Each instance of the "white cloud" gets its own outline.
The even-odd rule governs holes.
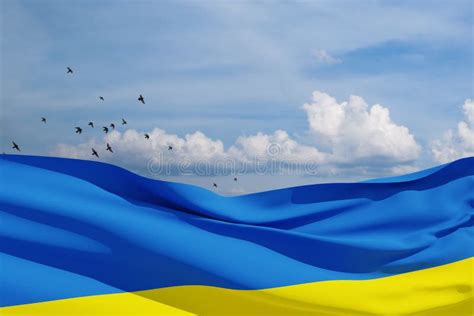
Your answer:
[[[463,109],[465,120],[458,123],[457,127],[457,131],[449,130],[444,133],[443,137],[432,142],[431,149],[433,155],[436,161],[444,163],[458,159],[463,157],[474,156],[474,100],[468,99],[464,101]]]
[[[278,130],[271,134],[267,135],[262,133],[246,137],[239,137],[236,142],[229,150],[229,152],[232,156],[237,157],[243,161],[248,162],[256,158],[275,158],[281,161],[298,163],[311,162],[322,162],[324,158],[323,154],[313,147],[302,145],[291,138],[285,130]]]
[[[209,138],[199,131],[186,135],[182,138],[174,134],[168,134],[163,130],[155,127],[152,131],[140,132],[134,129],[129,129],[122,132],[115,130],[104,136],[102,140],[98,141],[94,139],[78,145],[58,144],[53,152],[54,155],[75,158],[88,159],[92,159],[91,152],[91,148],[95,148],[98,152],[102,160],[123,165],[135,170],[145,168],[150,160],[171,162],[186,159],[186,161],[209,160],[227,156],[226,155],[222,141]],[[114,152],[113,154],[105,150],[107,142],[110,144]],[[144,136],[145,132],[151,137],[147,140]],[[168,150],[168,146],[172,146],[173,150]]]
[[[320,176],[349,175],[359,174],[364,177],[370,177],[378,173],[382,175],[393,174],[401,170],[413,170],[412,162],[419,156],[420,148],[406,127],[397,125],[391,120],[388,109],[376,104],[370,108],[361,97],[351,96],[348,102],[339,103],[332,97],[316,90],[313,94],[312,102],[302,105],[308,116],[309,128],[312,133],[314,145],[305,145],[293,138],[284,129],[268,134],[260,132],[254,135],[238,137],[232,146],[226,148],[221,140],[212,139],[199,131],[180,137],[158,128],[149,131],[150,139],[145,139],[144,132],[131,129],[121,132],[116,130],[104,136],[102,140],[93,139],[88,142],[77,145],[60,144],[54,149],[53,155],[86,159],[92,159],[91,148],[98,150],[101,160],[124,166],[135,171],[143,171],[152,160],[154,166],[171,166],[174,172],[212,175],[229,169],[233,172],[264,172],[271,173],[296,169],[303,174],[317,171]],[[111,144],[114,154],[105,151],[106,143]],[[174,150],[168,150],[168,146],[172,146]]]
[[[330,160],[335,163],[342,163],[361,164],[365,161],[369,164],[402,164],[411,162],[418,158],[421,150],[407,127],[396,124],[391,120],[389,110],[378,104],[369,107],[365,101],[359,96],[350,96],[348,102],[338,103],[335,98],[323,92],[315,91],[312,97],[312,102],[304,104],[303,108],[307,114],[311,132],[314,134],[317,143],[328,148],[330,155]]]
[[[299,165],[306,163],[319,163],[323,156],[316,148],[302,145],[291,138],[286,131],[279,130],[269,135],[260,133],[246,137],[239,137],[234,145],[225,150],[223,142],[219,140],[214,140],[199,131],[186,135],[182,138],[176,135],[166,133],[163,129],[156,128],[149,132],[150,139],[145,139],[144,134],[133,129],[129,129],[123,132],[113,131],[99,141],[93,139],[87,142],[76,145],[58,144],[52,154],[58,156],[85,159],[95,159],[91,154],[91,147],[98,151],[101,160],[122,165],[136,171],[141,171],[152,162],[154,167],[173,166],[170,172],[197,173],[203,175],[210,175],[222,172],[222,168],[227,168],[233,172],[252,172],[259,168],[264,168],[268,162],[280,164],[273,167],[272,172],[279,171],[280,166]],[[114,153],[110,153],[105,150],[107,142],[111,145]],[[173,150],[168,150],[168,146],[172,146]]]
[[[337,64],[342,62],[342,60],[333,56],[330,54],[325,50],[319,49],[321,50],[316,50],[315,55],[316,58],[318,62],[331,65],[333,64]]]

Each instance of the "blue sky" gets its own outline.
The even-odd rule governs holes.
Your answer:
[[[301,145],[319,146],[308,126],[308,118],[301,106],[310,101],[313,91],[321,91],[343,102],[353,95],[361,96],[369,105],[379,104],[390,110],[390,119],[398,125],[407,127],[422,150],[410,163],[415,169],[438,163],[431,155],[430,144],[463,120],[463,102],[473,96],[473,3],[468,1],[247,1],[23,1],[3,0],[1,4],[2,45],[1,50],[1,133],[3,150],[9,153],[11,139],[21,144],[25,154],[53,155],[58,142],[75,146],[104,136],[97,129],[79,137],[73,133],[73,127],[86,125],[89,120],[100,122],[118,121],[125,116],[131,128],[141,132],[157,128],[179,136],[200,131],[210,138],[222,141],[225,148],[231,147],[237,139],[261,133],[269,135],[280,128]],[[354,179],[386,174],[378,171],[359,174],[353,170]],[[141,92],[148,103],[142,107],[135,100]],[[111,162],[126,166],[127,156]],[[71,66],[75,71],[73,76],[66,75],[65,66]],[[41,116],[49,118],[46,127],[38,123]],[[366,167],[370,167],[370,156],[364,156]],[[106,102],[99,102],[98,95],[105,96]],[[331,58],[320,58],[322,52]],[[313,177],[310,182],[323,181]]]

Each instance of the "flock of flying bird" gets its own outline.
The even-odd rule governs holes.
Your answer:
[[[109,127],[113,129],[114,131],[115,127],[115,125],[116,124],[112,123],[108,126],[110,127],[104,126],[102,128],[106,135],[109,131]],[[81,134],[83,130],[81,129],[83,128],[75,126],[75,133],[77,134]],[[106,146],[106,151],[113,153],[112,147],[111,147],[109,143],[107,143]],[[91,148],[92,152],[92,156],[97,156],[95,157],[99,158],[99,156],[97,152],[94,148]],[[92,121],[88,123],[88,126],[94,128],[94,124]],[[122,125],[126,125],[127,124],[126,120],[122,118]],[[145,138],[149,140],[149,135],[145,133]],[[46,119],[42,116],[42,120],[45,124],[46,123]],[[172,150],[172,146],[168,146],[169,150]],[[102,100],[104,100],[103,96],[98,97]]]
[[[106,135],[109,131],[109,127],[113,130],[115,129],[115,125],[116,124],[112,123],[108,126],[103,126],[102,129],[105,133]],[[21,150],[18,144],[13,141],[12,142],[12,149],[14,149],[20,152]],[[81,127],[76,126],[75,129],[75,133],[78,134],[82,134],[83,130]],[[143,104],[145,104],[145,100],[143,96],[143,95],[140,94],[137,100]],[[113,149],[108,142],[106,145],[106,151],[113,153]],[[99,158],[99,155],[97,151],[93,148],[91,148],[92,154],[92,156],[97,156],[95,157]],[[73,74],[74,71],[70,67],[66,67],[67,69],[67,74]],[[45,117],[41,117],[41,122],[45,123],[45,125],[47,121]],[[123,118],[121,124],[126,126],[127,122],[127,121]],[[94,124],[92,121],[87,124],[92,128],[94,128]],[[150,139],[150,138],[149,134],[145,133],[144,135],[146,139]],[[99,97],[100,101],[105,101],[104,97],[100,96]],[[173,148],[172,146],[168,146],[168,150],[172,150]]]
[[[114,131],[116,127],[114,123],[111,123],[108,127],[103,125],[102,130],[106,135],[109,131],[109,127]],[[12,141],[12,149],[17,150],[19,153],[21,150],[18,144]],[[83,130],[81,127],[75,126],[75,134],[81,134]],[[109,151],[110,153],[114,153],[112,148],[109,143],[106,143],[106,151]],[[145,104],[145,100],[142,94],[140,94],[137,100],[143,104]],[[93,148],[91,148],[92,153],[91,155],[99,158],[98,152]],[[65,67],[67,68],[67,74],[73,74],[74,71],[69,67]],[[41,117],[41,120],[45,125],[47,121],[45,117]],[[121,125],[126,125],[127,121],[123,118],[122,119]],[[94,128],[94,124],[92,121],[87,124],[92,128]],[[145,139],[150,139],[150,135],[146,133],[144,135]],[[99,96],[100,101],[105,101],[104,97]],[[170,145],[168,145],[168,150],[173,150],[173,147]],[[213,187],[217,188],[218,187],[216,183],[213,183]],[[236,183],[237,177],[232,178]]]

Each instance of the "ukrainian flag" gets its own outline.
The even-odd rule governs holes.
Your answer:
[[[95,162],[54,158],[4,155],[0,159],[1,184],[0,199],[0,315],[424,315],[473,315],[474,218],[474,157],[402,177],[361,183],[309,185],[235,197],[223,197],[196,187],[147,179],[110,165]]]

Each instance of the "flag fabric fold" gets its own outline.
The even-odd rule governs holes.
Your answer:
[[[324,184],[288,188],[234,197],[224,197],[198,187],[148,179],[111,165],[89,161],[45,157],[2,155],[0,162],[2,185],[0,192],[0,315],[58,315],[75,314],[172,315],[468,315],[473,313],[474,199],[474,158],[467,158],[407,176],[356,183]]]

